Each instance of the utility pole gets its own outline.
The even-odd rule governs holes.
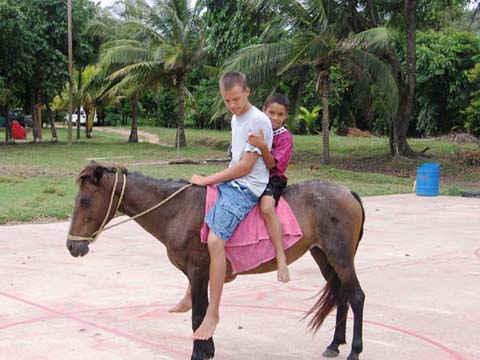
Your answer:
[[[68,43],[68,50],[69,84],[69,93],[68,116],[68,127],[67,131],[68,143],[70,146],[72,143],[72,120],[73,98],[73,59],[72,36],[72,0],[67,0],[67,21]],[[78,113],[77,122],[79,122],[80,115]]]

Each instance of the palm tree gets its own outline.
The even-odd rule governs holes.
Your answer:
[[[323,146],[322,163],[329,164],[330,160],[329,149],[329,85],[331,68],[336,65],[353,76],[358,89],[358,94],[363,97],[369,93],[369,84],[375,82],[385,96],[384,100],[393,113],[397,112],[398,96],[396,84],[389,67],[376,56],[384,49],[388,47],[389,39],[387,30],[383,28],[374,28],[358,34],[349,36],[330,19],[331,15],[326,13],[321,0],[251,0],[250,3],[258,8],[269,6],[282,16],[273,21],[263,36],[266,40],[261,44],[250,46],[240,50],[226,62],[226,70],[238,70],[246,73],[251,83],[256,84],[263,83],[269,79],[279,79],[280,75],[296,74],[301,79],[308,79],[308,72],[314,71],[316,76],[316,89],[321,98],[322,116],[322,138]]]
[[[185,113],[185,98],[188,93],[185,84],[187,75],[192,69],[194,65],[198,64],[206,53],[206,49],[204,45],[202,27],[198,9],[190,7],[190,0],[155,0],[152,6],[142,0],[123,0],[126,12],[134,2],[135,13],[129,15],[127,20],[119,23],[119,36],[105,44],[101,62],[102,66],[115,69],[108,76],[111,81],[129,78],[135,88],[142,84],[143,88],[166,86],[176,86],[178,97],[177,137],[179,146],[186,146],[186,141],[184,125]],[[124,85],[128,85],[126,81],[120,80]]]

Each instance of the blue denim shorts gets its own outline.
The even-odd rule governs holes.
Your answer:
[[[255,206],[258,202],[259,198],[249,189],[234,182],[228,182],[217,184],[218,192],[218,197],[215,203],[206,215],[205,220],[211,231],[221,239],[227,241],[230,239],[234,231],[238,225],[248,214]]]

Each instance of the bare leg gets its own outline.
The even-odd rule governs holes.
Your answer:
[[[210,302],[208,306],[206,314],[199,328],[194,333],[193,338],[196,340],[206,340],[211,338],[219,321],[219,307],[225,279],[226,269],[226,261],[224,248],[225,242],[219,238],[210,230],[208,237],[208,247],[211,259],[210,262]]]
[[[270,236],[275,247],[278,271],[277,276],[278,281],[287,283],[290,279],[290,277],[283,245],[283,238],[281,224],[276,214],[275,207],[275,199],[271,196],[262,196],[260,203],[262,215],[265,221]]]
[[[176,305],[169,309],[168,308],[168,312],[173,313],[181,313],[188,312],[192,307],[191,288],[190,283],[183,297]]]
[[[168,312],[173,313],[181,313],[188,312],[192,307],[192,301],[191,296],[192,296],[191,292],[191,288],[190,283],[183,297],[176,305],[169,309],[168,308]],[[228,283],[232,281],[236,278],[237,275],[227,271],[224,282]]]

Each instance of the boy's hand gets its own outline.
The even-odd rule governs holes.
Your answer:
[[[258,134],[249,133],[248,140],[249,144],[256,147],[261,148],[265,146],[264,136],[263,129],[260,129]]]
[[[205,186],[208,185],[207,178],[206,176],[205,176],[194,174],[189,181],[190,183],[201,186]]]

